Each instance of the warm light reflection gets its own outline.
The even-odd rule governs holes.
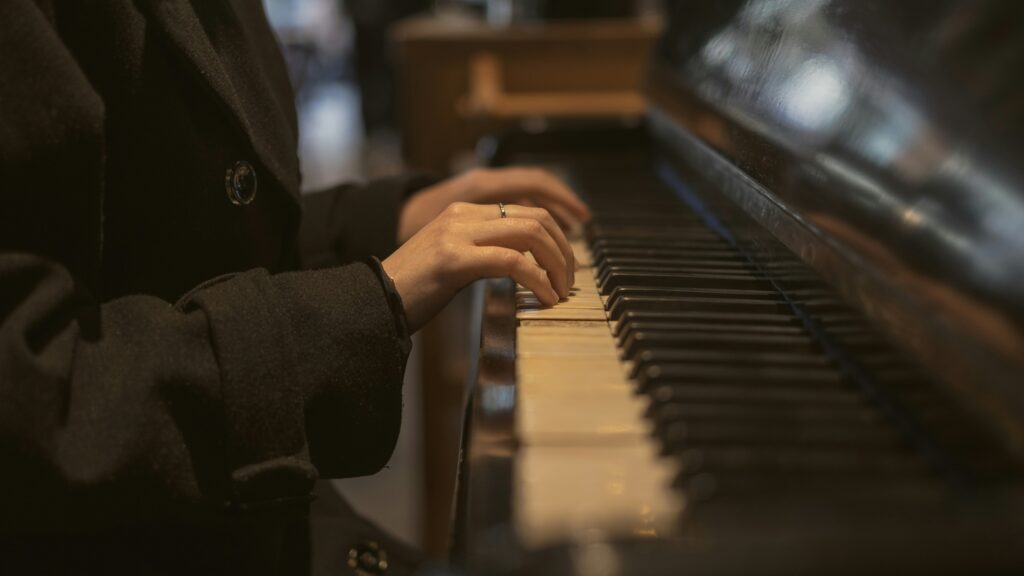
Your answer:
[[[785,117],[797,129],[809,132],[830,132],[843,116],[850,101],[849,89],[842,72],[834,63],[824,57],[817,57],[802,63],[788,81],[780,93],[780,106]]]

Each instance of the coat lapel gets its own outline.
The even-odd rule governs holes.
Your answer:
[[[152,24],[167,38],[172,48],[178,51],[185,65],[195,73],[196,80],[206,86],[214,97],[222,103],[237,127],[244,135],[259,160],[285,190],[298,201],[298,161],[296,155],[296,138],[294,127],[287,125],[293,111],[286,116],[274,100],[268,87],[264,90],[250,90],[242,98],[194,10],[188,0],[142,0],[148,7]],[[266,81],[262,78],[251,78],[255,82]],[[295,106],[291,101],[286,106]]]

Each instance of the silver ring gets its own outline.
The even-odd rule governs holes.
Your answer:
[[[507,218],[507,214],[505,206],[505,205],[499,201],[498,206],[500,213],[500,218]]]

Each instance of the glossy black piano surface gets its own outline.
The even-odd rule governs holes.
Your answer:
[[[472,572],[620,574],[1020,573],[1024,568],[1024,435],[1024,154],[1024,2],[763,1],[666,2],[670,18],[650,87],[652,111],[644,127],[510,135],[498,147],[495,162],[543,164],[563,172],[590,203],[596,215],[587,235],[622,359],[631,363],[634,389],[648,401],[653,444],[681,466],[673,487],[689,502],[675,538],[579,535],[549,549],[523,550],[511,525],[517,444],[515,433],[514,307],[508,285],[491,284],[460,487],[456,553]]]
[[[710,178],[824,275],[830,284],[872,316],[944,378],[1001,421],[1020,451],[1024,441],[1019,420],[1024,407],[1024,104],[1024,6],[1011,0],[917,2],[773,0],[760,2],[667,2],[671,16],[651,84],[655,128],[693,163],[705,166]]]

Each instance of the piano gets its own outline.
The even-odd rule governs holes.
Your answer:
[[[667,2],[665,30],[647,88],[650,110],[641,125],[575,127],[506,135],[493,150],[493,163],[543,165],[564,176],[591,206],[596,217],[574,244],[580,268],[571,297],[547,310],[509,280],[489,281],[482,305],[481,345],[466,418],[453,535],[453,559],[470,574],[1024,574],[1024,148],[1024,4],[1010,0],[945,0],[927,3],[874,0],[721,0],[712,2]]]

